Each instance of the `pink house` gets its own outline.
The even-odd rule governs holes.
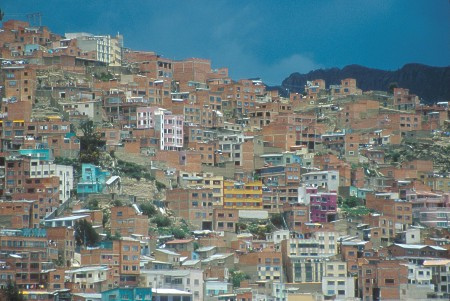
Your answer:
[[[323,193],[317,192],[317,188],[308,188],[307,193],[311,194],[309,195],[310,205],[310,222],[317,222],[321,223],[335,221],[337,216],[337,194],[333,192],[329,193]]]
[[[154,107],[140,107],[136,109],[137,119],[137,128],[140,129],[154,128],[160,136],[160,150],[182,150],[184,141],[183,138],[184,133],[183,129],[184,121],[184,115],[174,115],[172,112],[162,108]]]

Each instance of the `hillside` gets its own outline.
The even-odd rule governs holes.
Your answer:
[[[399,87],[410,89],[410,92],[417,95],[427,103],[433,103],[439,101],[446,101],[450,100],[450,66],[444,67],[435,67],[418,64],[406,64],[401,69],[394,71],[389,71],[369,68],[358,65],[351,65],[347,66],[342,69],[336,68],[315,70],[305,74],[293,73],[282,82],[282,88],[297,92],[302,92],[307,80],[325,79],[327,87],[332,84],[339,84],[341,79],[348,78],[356,78],[358,87],[364,91],[371,90],[376,90],[387,91],[391,83],[397,83]]]

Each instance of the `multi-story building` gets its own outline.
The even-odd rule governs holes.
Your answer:
[[[0,244],[2,260],[8,262],[5,266],[10,267],[0,271],[0,274],[11,275],[20,289],[32,287],[38,288],[41,284],[41,276],[45,271],[54,267],[53,260],[58,260],[58,249],[56,244],[49,239],[45,229],[34,229],[26,228],[19,230],[0,230]],[[9,276],[1,276],[0,281],[5,281]]]
[[[270,213],[279,213],[284,210],[285,204],[294,204],[298,203],[298,187],[294,186],[286,186],[281,185],[277,186],[263,186],[263,208]]]
[[[22,200],[18,201],[6,201],[0,202],[0,216],[4,218],[1,222],[1,225],[6,228],[17,229],[39,227],[39,218],[33,219],[34,215],[33,213],[34,209],[34,204],[37,204],[38,201],[33,201]]]
[[[155,122],[155,128],[159,133],[160,137],[160,150],[181,150],[183,147],[184,132],[183,128],[184,120],[184,115],[175,115],[168,111],[163,109],[159,109],[154,112]]]
[[[217,231],[232,232],[236,232],[237,229],[236,226],[239,221],[239,218],[238,209],[232,209],[214,208],[213,211],[213,230]]]
[[[409,110],[413,109],[417,106],[419,105],[419,97],[413,94],[409,94],[409,89],[399,88],[394,88],[393,105],[395,109],[402,110]]]
[[[213,197],[213,189],[206,188],[194,189],[195,188],[187,189],[176,188],[178,189],[168,190],[165,201],[168,208],[175,212],[176,215],[183,218],[198,229],[212,230],[212,224],[213,206],[215,203]]]
[[[112,234],[118,233],[122,236],[131,236],[131,234],[138,234],[144,236],[148,236],[149,222],[148,216],[142,214],[135,204],[131,207],[127,206],[116,206],[111,208],[111,224],[110,228]]]
[[[312,81],[307,81],[305,87],[305,91],[307,94],[307,99],[309,100],[313,100],[317,99],[320,93],[325,91],[325,86],[326,88],[325,81],[321,79],[317,79]]]
[[[110,269],[105,265],[100,265],[96,266],[84,266],[79,268],[68,270],[66,271],[69,281],[73,286],[73,290],[78,292],[87,293],[99,293],[108,288],[108,276],[110,273]]]
[[[339,171],[329,170],[331,171],[315,171],[306,173],[301,175],[302,182],[309,186],[320,187],[327,190],[331,192],[333,191],[336,192],[339,186]]]
[[[357,88],[356,81],[356,79],[349,78],[341,80],[341,85],[330,85],[330,91],[332,96],[337,97],[344,97],[350,95],[360,95],[362,94],[362,90]]]
[[[77,185],[77,195],[82,196],[94,193],[101,193],[105,187],[105,184],[110,174],[108,171],[102,171],[100,167],[90,164],[82,163],[82,173],[81,178]]]
[[[434,287],[434,294],[431,295],[432,298],[448,299],[450,296],[450,259],[437,259],[435,260],[425,260],[423,264],[423,268],[430,268],[432,277],[431,279],[431,283]]]
[[[258,181],[246,183],[229,181],[223,181],[223,192],[224,194],[223,205],[225,209],[262,209],[262,182]]]
[[[4,81],[4,97],[8,100],[12,102],[17,102],[28,101],[33,104],[35,100],[36,86],[36,71],[29,65],[24,63],[24,61],[17,61],[12,64],[2,64],[1,70],[4,75],[2,76]]]
[[[192,300],[197,301],[204,300],[204,292],[203,288],[204,284],[203,274],[203,270],[142,270],[140,276],[140,285],[152,287],[156,292],[159,288],[172,289],[176,289],[193,293]]]
[[[81,250],[81,265],[104,265],[111,269],[112,279],[108,284],[108,288],[112,288],[116,286],[135,285],[137,284],[140,270],[140,250],[141,248],[140,241],[127,237],[123,237],[119,240],[109,241],[102,241],[99,246],[99,247]]]
[[[324,274],[326,262],[337,253],[337,232],[315,232],[312,237],[308,239],[292,238],[282,241],[281,246],[283,261],[288,279],[291,282],[320,282]]]
[[[408,283],[408,269],[403,263],[403,261],[391,260],[387,260],[385,261],[373,261],[369,263],[363,263],[359,269],[361,273],[358,279],[358,289],[359,291],[358,296],[363,300],[373,301],[378,300],[400,300],[401,288],[404,285]]]
[[[293,231],[302,232],[306,224],[310,222],[310,209],[309,205],[306,205],[302,203],[294,202],[292,203],[285,203],[283,206],[283,216],[287,227]]]
[[[432,271],[431,267],[426,267],[413,264],[407,264],[408,272],[408,283],[402,285],[401,290],[401,295],[406,297],[406,299],[428,299],[435,293],[434,286],[431,282],[432,278]]]
[[[29,163],[30,163],[30,178],[47,178],[55,176],[59,177],[59,198],[60,202],[64,202],[68,200],[71,196],[71,192],[74,188],[74,175],[73,166],[65,165],[61,165],[48,162],[41,160],[32,159]]]
[[[239,256],[239,265],[240,269],[253,278],[253,280],[271,280],[277,282],[283,281],[282,260],[282,256],[281,252],[276,252],[269,250],[264,249],[261,252],[247,253]]]
[[[355,298],[356,287],[355,278],[347,276],[347,266],[345,262],[339,261],[331,261],[326,263],[324,276],[322,278],[322,293],[326,296],[330,297],[334,296],[338,300],[346,300],[351,298]]]
[[[89,33],[66,33],[65,36],[69,39],[76,39],[78,48],[84,52],[91,52],[91,51],[96,53],[96,60],[110,66],[121,66],[122,62],[122,56],[123,38],[120,34],[115,37],[112,37],[108,35],[100,36],[102,35],[96,36]]]

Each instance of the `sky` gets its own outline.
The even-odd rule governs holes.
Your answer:
[[[1,0],[0,9],[5,12],[4,20],[15,19],[27,20],[26,14],[37,12],[42,13],[42,25],[48,26],[52,32],[63,34],[67,32],[87,32],[100,35],[121,33],[124,37],[125,47],[135,50],[153,51],[167,58],[178,60],[193,57],[211,59],[213,68],[228,67],[230,76],[234,79],[261,77],[266,84],[278,85],[293,72],[306,73],[314,69],[339,67],[354,64],[387,70],[397,70],[407,63],[420,63],[435,66],[450,66],[450,0],[442,0],[239,0],[75,0]]]

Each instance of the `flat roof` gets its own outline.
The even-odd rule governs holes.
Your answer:
[[[160,295],[171,295],[188,296],[192,296],[192,292],[188,292],[180,290],[175,289],[159,288],[152,288],[152,294],[157,296]]]
[[[89,217],[89,215],[79,215],[75,216],[70,216],[58,218],[53,219],[45,220],[45,222],[62,221],[71,221],[81,219],[87,217]]]
[[[72,273],[78,273],[91,271],[102,270],[107,271],[109,268],[106,266],[86,266],[88,267],[83,267],[78,269],[72,270],[67,270],[64,272],[69,274]]]
[[[174,255],[179,256],[181,255],[177,253],[166,249],[158,249],[154,250],[157,251],[170,255]]]
[[[423,245],[405,244],[395,244],[397,243],[393,244],[402,248],[409,249],[420,249],[424,248],[429,247],[436,250],[442,251],[446,251],[447,249],[441,247],[429,245]]]

